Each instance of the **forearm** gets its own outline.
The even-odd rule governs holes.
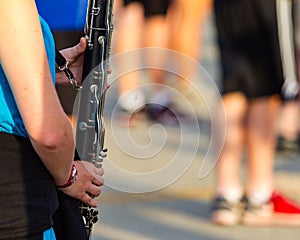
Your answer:
[[[72,133],[71,129],[67,131],[63,131],[55,136],[49,136],[49,139],[45,141],[40,140],[36,141],[32,138],[31,139],[32,144],[35,150],[41,159],[45,166],[53,177],[56,186],[62,185],[66,182],[70,174],[71,168],[73,162],[75,149],[75,145],[73,137],[71,133]],[[53,137],[57,140],[52,141],[50,138]],[[47,136],[44,137],[47,138]]]

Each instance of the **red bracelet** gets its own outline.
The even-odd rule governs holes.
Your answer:
[[[73,164],[71,170],[71,172],[69,178],[65,184],[58,186],[55,187],[59,188],[65,188],[70,186],[76,181],[77,173],[78,172],[76,167],[74,163]]]

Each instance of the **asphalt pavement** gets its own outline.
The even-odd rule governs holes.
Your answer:
[[[164,127],[169,139],[165,142],[163,147],[156,155],[146,159],[135,157],[127,150],[117,144],[109,127],[107,127],[107,146],[109,150],[109,156],[106,161],[114,162],[115,165],[104,166],[108,182],[104,188],[102,195],[99,199],[99,206],[100,218],[93,231],[93,240],[107,239],[116,240],[174,240],[251,240],[255,239],[264,240],[280,240],[284,239],[297,240],[300,236],[300,228],[278,227],[249,227],[240,225],[233,227],[223,227],[214,225],[209,218],[210,204],[214,191],[214,173],[213,169],[205,176],[199,176],[199,172],[203,163],[205,148],[199,148],[192,163],[182,175],[169,184],[162,184],[160,189],[158,182],[165,178],[144,180],[138,177],[133,180],[129,179],[132,172],[143,172],[145,176],[150,176],[154,168],[160,169],[169,163],[161,160],[173,159],[178,149],[174,143],[180,139],[181,131],[173,127]],[[277,153],[275,168],[276,185],[278,189],[288,195],[296,201],[300,200],[299,182],[300,178],[300,155],[296,153],[288,155]],[[149,141],[149,128],[152,123],[146,123],[130,130],[133,139],[140,143]],[[188,158],[192,155],[188,144],[181,147],[182,154]],[[153,140],[162,133],[160,128],[153,129],[151,135]],[[126,139],[124,125],[113,125],[117,131],[122,133]],[[119,176],[117,172],[113,174],[108,173],[115,167],[121,170],[121,175],[125,172],[125,177]],[[195,138],[197,133],[189,132],[191,140]],[[143,187],[149,192],[143,193]],[[153,191],[148,186],[153,185]],[[125,179],[127,173],[129,180]],[[122,134],[116,137],[122,138]]]

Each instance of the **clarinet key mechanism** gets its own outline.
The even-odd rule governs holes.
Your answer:
[[[107,81],[108,69],[108,63],[110,55],[112,33],[113,29],[112,19],[113,15],[113,0],[88,0],[85,28],[85,36],[87,40],[87,48],[85,52],[84,58],[81,89],[78,91],[74,106],[76,107],[76,149],[80,158],[84,161],[92,162],[97,167],[101,167],[103,160],[107,154],[107,150],[104,146],[105,129],[103,115],[105,97],[108,87]],[[98,219],[98,211],[82,203],[81,210],[87,232],[90,240],[93,225]]]

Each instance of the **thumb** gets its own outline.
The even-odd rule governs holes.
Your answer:
[[[77,47],[75,47],[78,54],[80,54],[84,52],[85,50],[87,45],[87,41],[85,37],[81,37],[79,43],[75,46]]]

